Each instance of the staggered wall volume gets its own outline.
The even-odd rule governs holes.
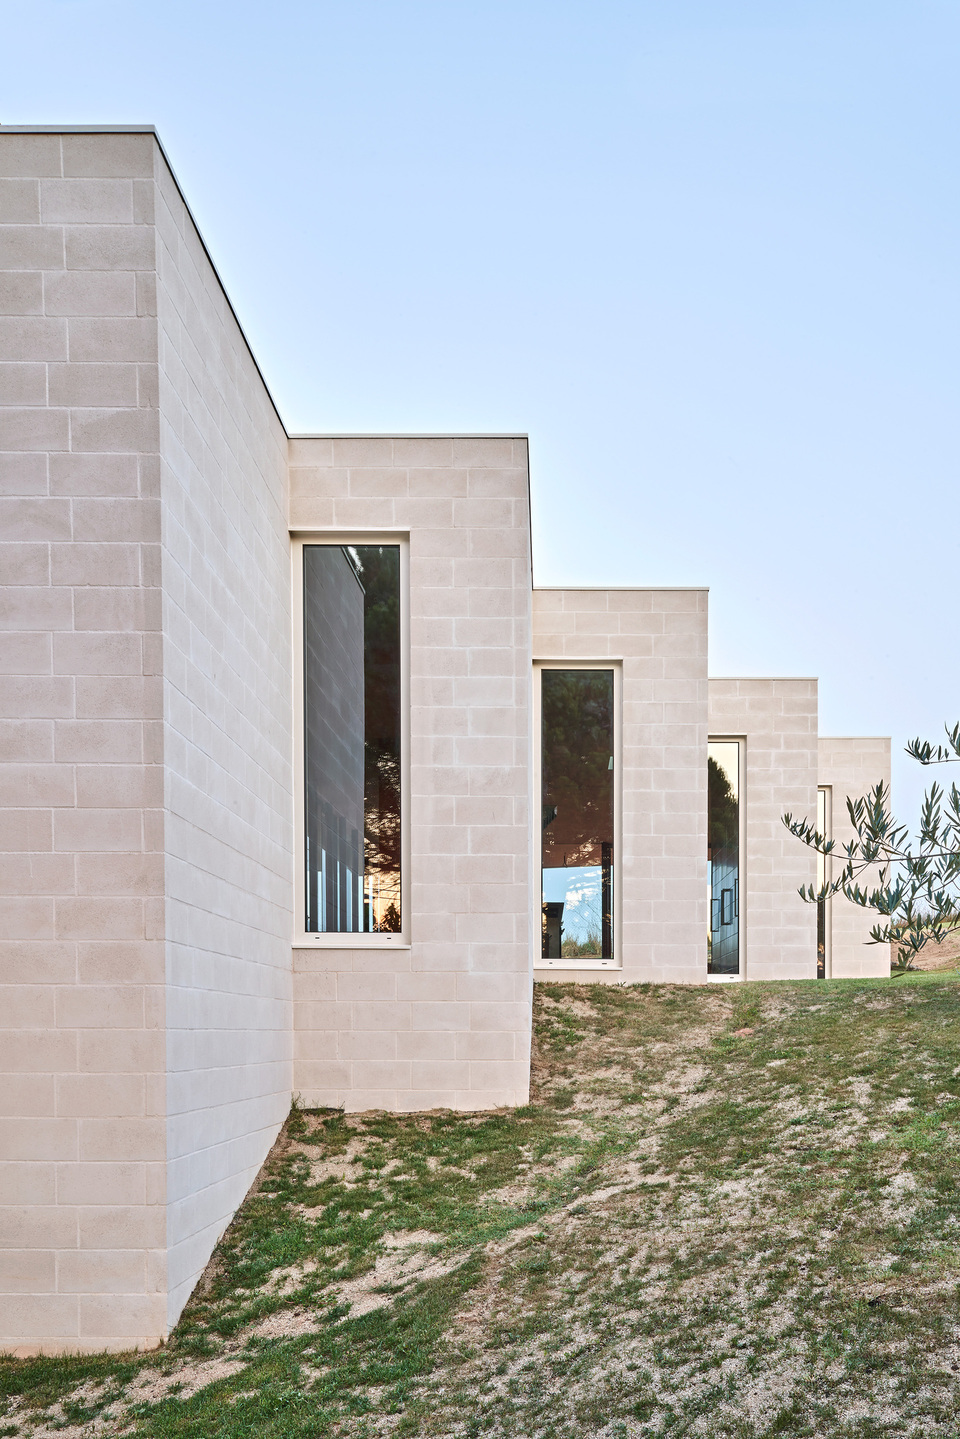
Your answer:
[[[887,740],[818,740],[815,680],[708,680],[706,589],[535,590],[532,580],[527,439],[523,437],[288,437],[154,132],[148,129],[0,130],[0,986],[0,1347],[22,1353],[156,1344],[167,1334],[299,1093],[306,1104],[399,1110],[492,1108],[528,1098],[532,980],[707,982],[707,740],[736,737],[743,754],[739,978],[815,978],[817,915],[795,892],[814,878],[813,858],[782,831],[781,812],[815,813],[818,786],[831,788],[837,838],[844,838],[844,798],[890,775]],[[323,933],[304,912],[303,703],[313,703],[316,734],[331,726],[313,680],[303,690],[296,571],[303,542],[362,543],[392,542],[403,548],[403,928],[393,934]],[[542,939],[537,664],[603,667],[615,674],[617,754],[608,756],[620,828],[606,846],[605,957],[546,964]],[[869,919],[834,901],[829,963],[834,974],[883,973],[886,958],[864,945]],[[358,691],[361,656],[340,666]],[[361,630],[359,607],[342,638]]]

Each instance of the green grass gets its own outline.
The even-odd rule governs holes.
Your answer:
[[[483,1115],[386,1116],[294,1111],[264,1183],[239,1213],[168,1346],[153,1355],[0,1361],[0,1436],[52,1432],[204,1439],[488,1435],[493,1439],[570,1439],[583,1435],[850,1436],[960,1434],[960,988],[953,977],[927,973],[897,979],[708,987],[537,987],[534,1102],[521,1110]]]

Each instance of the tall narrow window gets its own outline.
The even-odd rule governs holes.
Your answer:
[[[829,966],[829,919],[830,899],[819,899],[817,903],[817,978],[827,978]],[[817,831],[826,839],[831,839],[831,806],[832,792],[830,787],[819,787],[817,797]],[[817,857],[817,876],[816,883],[818,892],[829,879],[830,858],[818,852]]]
[[[303,660],[305,803],[305,931],[312,933],[395,933],[401,930],[401,727],[400,546],[307,544],[303,548]]]
[[[739,911],[740,907],[740,743],[736,741],[711,741],[708,745],[708,890],[709,901],[708,973],[735,975],[740,973]]]
[[[542,955],[543,959],[613,960],[615,784],[614,761],[614,673],[612,669],[546,669],[541,669],[541,795]]]

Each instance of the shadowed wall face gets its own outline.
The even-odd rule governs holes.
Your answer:
[[[157,168],[151,200],[155,239],[160,466],[163,711],[167,1323],[174,1323],[215,1243],[249,1187],[290,1107],[292,1052],[289,941],[293,925],[293,745],[290,553],[287,520],[286,436],[174,179],[150,136]]]

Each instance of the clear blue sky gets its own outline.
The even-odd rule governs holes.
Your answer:
[[[960,716],[957,653],[958,498],[960,5],[929,0],[668,0],[468,0],[322,0],[251,4],[206,0],[0,0],[0,122],[155,122],[290,430],[527,431],[531,437],[536,582],[710,585],[713,674],[819,674],[823,733],[892,733],[896,744]],[[897,764],[900,803],[913,806],[912,764]]]

